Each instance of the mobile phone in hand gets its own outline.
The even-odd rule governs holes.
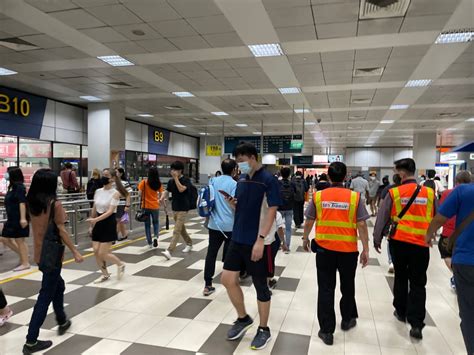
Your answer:
[[[233,197],[225,191],[223,190],[218,190],[218,192],[222,194],[225,198],[230,200],[234,198]]]

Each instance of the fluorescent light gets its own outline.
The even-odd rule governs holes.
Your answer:
[[[470,122],[474,122],[474,117],[470,118],[465,121]]]
[[[229,114],[225,112],[211,112],[211,114],[218,116],[226,116]]]
[[[118,55],[111,55],[109,56],[98,56],[97,58],[112,66],[116,67],[127,66],[131,66],[135,65],[135,64],[122,57]]]
[[[257,131],[252,133],[255,135],[261,135],[262,133]]]
[[[184,91],[182,92],[173,92],[171,93],[179,97],[194,97],[194,95],[193,94],[189,92]]]
[[[277,89],[279,90],[281,94],[295,94],[300,93],[300,89],[296,87],[287,87],[285,88],[281,88]]]
[[[364,144],[365,147],[372,147],[372,144]]]
[[[307,109],[294,109],[294,112],[297,113],[304,113],[302,112],[306,113],[308,113],[311,112]]]
[[[10,70],[6,68],[0,67],[0,76],[4,76],[17,74],[17,72]]]
[[[310,121],[306,121],[304,124],[305,126],[314,125],[316,124],[316,122]]]
[[[448,128],[445,130],[449,131],[453,131],[458,130],[458,128],[450,127],[452,128]]]
[[[379,123],[384,124],[390,124],[394,122],[394,120],[383,120]]]
[[[254,56],[257,57],[279,56],[283,55],[283,51],[278,43],[269,43],[271,44],[267,44],[249,45],[248,47]]]
[[[237,123],[239,124],[235,124],[235,126],[240,127],[248,127],[248,125],[244,123]]]
[[[396,105],[391,105],[389,109],[392,110],[401,110],[406,109],[410,106],[409,105],[403,104],[394,104]]]
[[[103,99],[93,96],[80,96],[80,98],[88,101],[100,101]]]
[[[440,34],[435,41],[435,44],[440,44],[459,43],[470,42],[472,39],[474,35],[474,31],[471,29],[464,29],[460,30],[457,30],[447,31],[440,33]]]
[[[206,136],[204,135],[209,135],[209,133],[201,132],[200,131],[200,135]]]
[[[381,129],[378,129],[374,130],[374,132],[382,132],[386,131]]]
[[[432,80],[430,79],[420,79],[416,80],[410,80],[406,83],[405,87],[425,87],[431,84]]]
[[[181,124],[177,124],[172,126],[175,126],[173,127],[180,128],[185,128],[186,126]]]
[[[142,113],[144,114],[139,114],[136,116],[148,118],[150,117],[154,117],[154,115],[146,113]]]

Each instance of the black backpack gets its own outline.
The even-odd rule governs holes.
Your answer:
[[[296,192],[294,198],[294,200],[298,202],[301,202],[305,201],[305,181],[302,179],[295,179],[294,182],[296,188]]]
[[[423,186],[433,189],[434,193],[436,190],[436,184],[434,180],[429,179],[424,182]]]
[[[190,181],[189,190],[189,195],[188,193],[189,201],[189,209],[192,210],[197,209],[198,191],[196,187]]]
[[[282,180],[281,182],[280,180],[280,195],[283,203],[280,207],[281,210],[289,210],[293,208],[293,202],[295,197],[295,193],[292,185],[290,181],[286,180]]]

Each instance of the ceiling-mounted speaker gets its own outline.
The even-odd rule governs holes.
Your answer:
[[[374,5],[380,7],[386,7],[398,2],[400,1],[398,0],[366,0],[366,2]]]

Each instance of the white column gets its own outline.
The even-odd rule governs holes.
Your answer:
[[[88,170],[91,171],[95,168],[103,169],[111,166],[111,151],[125,151],[125,110],[123,104],[119,103],[94,103],[88,105]]]
[[[413,158],[416,162],[417,170],[435,169],[436,157],[436,150],[437,136],[436,132],[431,132],[427,133],[418,133],[414,135],[413,154]]]

